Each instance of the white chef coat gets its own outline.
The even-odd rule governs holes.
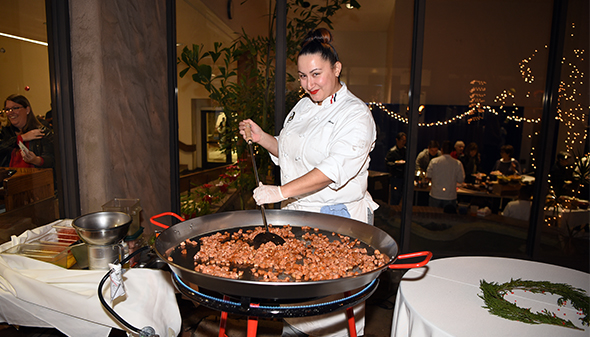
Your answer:
[[[367,190],[369,171],[369,154],[374,147],[377,133],[371,112],[365,103],[349,92],[345,84],[341,82],[342,88],[324,100],[320,106],[307,97],[301,99],[289,114],[277,139],[279,151],[278,157],[271,155],[272,161],[281,167],[281,184],[285,184],[302,176],[316,168],[334,182],[319,191],[284,200],[281,208],[314,212],[319,212],[323,206],[345,204],[352,219],[368,223],[369,215],[380,206],[374,202]],[[349,336],[345,310],[317,316],[285,319],[291,325],[312,336]],[[365,322],[365,306],[363,302],[354,307],[357,334],[363,335]],[[342,296],[334,295],[331,300]]]
[[[289,199],[283,202],[282,208],[315,212],[319,212],[322,206],[341,204],[346,205],[352,218],[364,222],[368,221],[368,212],[379,208],[367,191],[368,180],[369,154],[374,147],[376,136],[376,127],[370,111],[366,104],[349,92],[345,84],[341,83],[342,87],[338,92],[328,97],[319,105],[307,97],[300,100],[288,115],[278,138],[278,157],[271,156],[273,162],[281,167],[281,181],[283,185],[306,174],[316,167],[334,182],[319,191]]]

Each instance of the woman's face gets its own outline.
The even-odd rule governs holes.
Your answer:
[[[13,126],[20,130],[25,126],[27,120],[27,116],[30,112],[30,107],[26,107],[26,108],[19,104],[9,100],[5,104],[6,116]],[[9,111],[10,108],[13,111]]]
[[[460,154],[462,154],[464,150],[465,146],[463,145],[457,145],[455,148],[457,153]]]
[[[325,99],[338,91],[341,86],[338,77],[340,75],[342,64],[338,62],[336,62],[333,68],[329,61],[323,59],[319,53],[315,54],[308,54],[299,56],[298,61],[298,71],[300,83],[303,88],[310,96],[314,102],[321,102]]]

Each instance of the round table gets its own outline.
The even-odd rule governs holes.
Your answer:
[[[569,304],[563,307],[557,307],[557,299],[561,296],[550,294],[537,294],[516,290],[511,294],[506,294],[505,299],[525,308],[530,308],[535,312],[546,309],[573,323],[584,331],[545,324],[528,324],[502,318],[491,314],[483,306],[485,302],[477,295],[482,293],[480,289],[480,280],[502,284],[514,279],[563,283],[582,289],[588,294],[590,286],[590,274],[558,266],[517,259],[489,257],[455,257],[433,260],[425,267],[409,270],[402,279],[398,290],[393,318],[391,336],[399,337],[414,336],[428,336],[432,337],[449,336],[481,337],[490,336],[582,336],[587,337],[590,331],[589,327],[581,325],[581,314]]]

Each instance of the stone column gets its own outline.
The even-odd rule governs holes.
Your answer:
[[[139,198],[144,212],[142,224],[149,228],[148,217],[170,210],[170,181],[169,126],[166,35],[166,0],[70,0],[71,39],[76,137],[82,214],[101,210],[101,205],[114,198]]]

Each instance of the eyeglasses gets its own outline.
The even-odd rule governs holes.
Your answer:
[[[1,111],[3,113],[11,112],[15,110],[23,109],[25,107],[15,107],[11,108],[8,108]]]

